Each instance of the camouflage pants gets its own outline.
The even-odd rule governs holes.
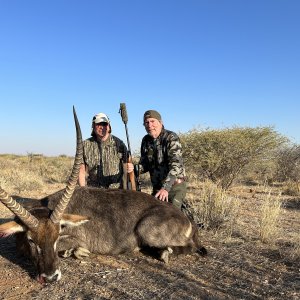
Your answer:
[[[182,182],[173,186],[169,192],[168,199],[169,202],[172,202],[172,204],[180,209],[181,209],[185,199],[187,190],[187,184],[186,182]]]
[[[187,190],[187,184],[186,182],[182,182],[182,183],[174,185],[169,192],[168,197],[168,202],[172,202],[172,204],[180,209],[181,209],[184,202]],[[152,195],[156,196],[154,195],[159,191],[156,189],[154,189],[152,193]]]

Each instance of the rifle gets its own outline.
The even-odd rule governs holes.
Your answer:
[[[123,167],[124,171],[123,182],[123,188],[139,191],[140,191],[140,185],[138,179],[138,170],[135,169],[135,170],[130,173],[128,173],[129,177],[129,181],[128,181],[126,169],[127,168]],[[126,135],[127,139],[128,150],[127,155],[127,162],[132,163],[133,163],[132,158],[130,144],[128,130],[127,126],[128,118],[127,114],[126,105],[125,103],[120,103],[120,108],[119,113],[121,114],[122,120],[125,126]]]

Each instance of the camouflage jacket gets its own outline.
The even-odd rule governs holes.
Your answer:
[[[99,141],[94,137],[89,138],[83,142],[84,151],[83,152],[83,159],[87,169],[88,176],[87,181],[87,185],[105,188],[122,188],[123,162],[126,162],[127,149],[123,141],[116,137],[112,135],[105,141]]]
[[[149,172],[150,174],[153,190],[160,190],[162,187],[169,192],[176,179],[181,179],[185,177],[185,170],[183,165],[182,148],[179,138],[176,133],[163,128],[161,133],[158,138],[154,139],[149,135],[144,136],[141,146],[141,150],[140,169],[141,173]]]

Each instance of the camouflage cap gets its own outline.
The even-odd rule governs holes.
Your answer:
[[[160,113],[155,110],[147,110],[144,114],[144,115],[143,119],[145,123],[145,120],[148,118],[153,118],[158,120],[161,121],[161,117]]]
[[[99,113],[97,114],[93,117],[92,122],[91,135],[94,136],[94,124],[100,123],[104,122],[102,123],[108,123],[109,125],[109,133],[113,132],[112,131],[110,121],[107,115],[103,113]]]
[[[107,115],[103,113],[98,113],[98,114],[94,116],[92,122],[97,124],[98,123],[104,122],[110,124],[110,121]]]

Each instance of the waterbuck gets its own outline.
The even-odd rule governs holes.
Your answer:
[[[167,202],[163,202],[148,194],[140,192],[125,190],[105,190],[88,187],[76,187],[83,149],[81,133],[75,110],[73,109],[77,140],[77,146],[73,169],[66,188],[42,199],[29,201],[30,206],[23,204],[23,206],[11,197],[0,187],[0,201],[16,215],[15,220],[0,225],[0,236],[16,235],[16,242],[17,250],[30,257],[36,265],[38,274],[37,278],[41,283],[57,281],[62,277],[59,265],[59,256],[67,257],[72,255],[80,259],[90,253],[112,255],[147,248],[156,253],[161,260],[167,263],[169,259],[169,254],[194,253],[205,254],[206,250],[200,244],[196,225],[178,209]]]

